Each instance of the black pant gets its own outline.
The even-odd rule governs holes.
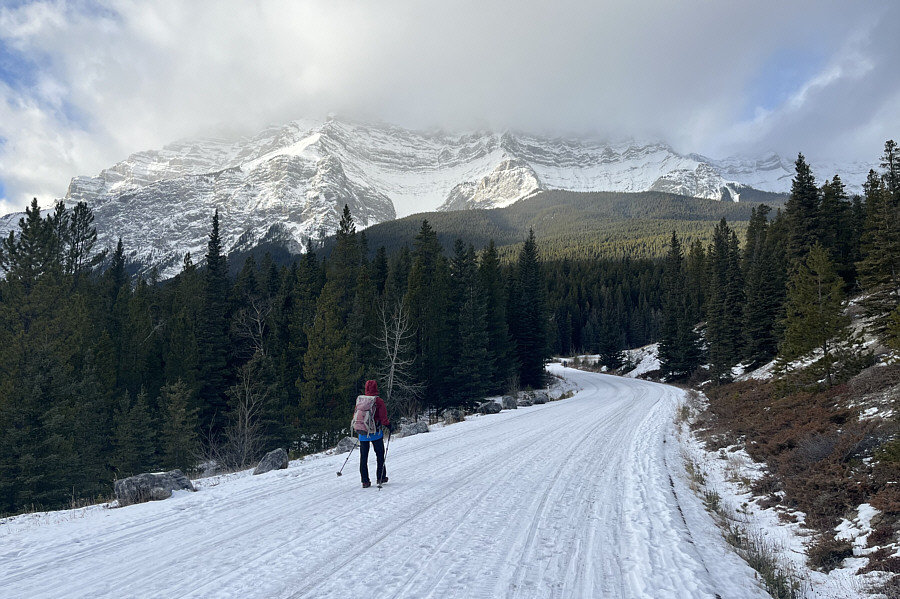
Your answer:
[[[364,483],[370,483],[367,460],[368,461],[369,448],[370,442],[373,447],[376,455],[377,469],[376,471],[378,483],[386,477],[386,473],[384,461],[385,455],[383,438],[372,441],[360,441],[360,469],[361,481]]]

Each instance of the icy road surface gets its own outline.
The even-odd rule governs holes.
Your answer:
[[[356,452],[340,478],[335,475],[347,455],[322,456],[292,463],[288,469],[257,476],[241,473],[210,482],[196,493],[180,492],[168,500],[116,509],[103,508],[29,515],[0,521],[0,595],[5,598],[117,597],[314,598],[334,597],[433,598],[765,598],[750,569],[729,550],[698,497],[689,490],[672,420],[682,392],[662,385],[553,367],[582,388],[574,398],[475,418],[422,435],[391,441],[387,459],[390,482],[381,490],[360,488]]]

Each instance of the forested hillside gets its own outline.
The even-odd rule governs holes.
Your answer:
[[[742,246],[736,229],[723,218],[713,231],[712,243],[705,247],[695,241],[688,246],[673,232],[664,265],[660,354],[663,375],[672,378],[687,377],[706,364],[714,382],[729,382],[733,367],[741,364],[752,369],[778,357],[780,372],[788,374],[797,369],[794,361],[815,351],[816,363],[789,378],[797,383],[823,381],[828,387],[856,373],[868,359],[862,348],[862,339],[852,336],[845,312],[850,293],[860,293],[860,304],[872,321],[871,332],[887,343],[897,344],[900,333],[900,205],[900,161],[894,141],[885,143],[881,174],[871,170],[862,196],[848,197],[838,174],[820,187],[802,154],[798,156],[791,194],[783,209],[773,216],[768,205],[754,207]]]
[[[809,565],[824,572],[843,567],[860,574],[874,571],[897,572],[898,561],[893,549],[900,520],[900,495],[897,488],[900,459],[896,414],[900,399],[900,244],[900,157],[896,143],[886,142],[879,171],[871,170],[862,196],[848,198],[837,175],[820,186],[802,155],[797,159],[792,191],[783,211],[773,218],[766,208],[756,208],[741,246],[733,229],[723,220],[716,228],[711,246],[687,250],[674,235],[664,265],[660,357],[664,376],[703,385],[709,402],[693,425],[712,456],[725,457],[734,451],[750,456],[763,476],[741,484],[758,505],[789,519],[800,511],[804,528],[812,529],[807,553]],[[840,527],[866,508],[876,514],[864,546],[848,541]],[[773,376],[748,377],[733,383],[735,373],[761,366]],[[895,597],[900,583],[895,576],[875,590]],[[857,570],[848,559],[867,555],[866,567]]]
[[[471,405],[483,396],[543,384],[543,363],[553,353],[593,352],[611,369],[622,365],[624,348],[660,341],[664,375],[670,378],[707,377],[726,383],[736,363],[758,365],[780,354],[788,371],[792,359],[818,347],[823,353],[814,380],[839,381],[854,362],[841,357],[855,345],[839,342],[846,327],[840,315],[848,290],[860,289],[880,335],[896,344],[900,328],[898,309],[898,165],[895,146],[888,142],[883,173],[872,172],[863,197],[848,198],[837,176],[820,188],[800,155],[793,191],[782,211],[760,204],[724,204],[661,194],[600,194],[550,194],[507,209],[431,214],[357,231],[346,207],[333,244],[280,266],[271,255],[235,261],[222,253],[219,213],[210,215],[209,241],[201,269],[188,254],[179,275],[165,282],[129,278],[123,242],[109,257],[97,252],[91,211],[82,203],[70,212],[61,205],[43,219],[36,201],[0,248],[0,395],[0,513],[59,506],[111,493],[113,479],[152,469],[194,468],[212,461],[230,469],[248,465],[271,447],[288,447],[296,455],[329,447],[347,433],[352,404],[367,378],[377,378],[393,419]]]
[[[383,245],[390,254],[409,243],[424,218],[431,224],[445,250],[450,251],[456,239],[460,238],[480,249],[493,240],[503,256],[515,257],[527,231],[531,228],[539,241],[541,256],[546,259],[590,260],[597,258],[658,258],[664,255],[673,229],[690,241],[698,239],[705,243],[710,241],[713,224],[724,218],[742,230],[757,202],[719,202],[655,192],[635,193],[581,193],[562,191],[546,191],[501,209],[438,212],[415,215],[369,227],[365,231],[371,252]],[[772,201],[769,205],[778,208],[785,198],[770,193]]]

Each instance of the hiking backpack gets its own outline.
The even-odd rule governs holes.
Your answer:
[[[359,395],[356,400],[354,412],[351,424],[351,428],[355,433],[372,434],[376,432],[375,414],[376,396],[363,395]]]

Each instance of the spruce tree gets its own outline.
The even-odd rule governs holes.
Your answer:
[[[864,290],[863,304],[868,315],[873,319],[875,332],[880,335],[884,335],[888,326],[891,312],[900,304],[900,197],[896,201],[890,189],[890,171],[880,178],[874,171],[870,171],[864,190],[866,199],[866,218],[861,241],[861,260],[857,264],[859,286]]]
[[[669,251],[665,260],[662,291],[662,320],[659,341],[659,359],[663,376],[669,379],[687,378],[701,363],[700,341],[695,329],[691,306],[685,286],[685,276],[684,261],[680,241],[673,230]]]
[[[821,352],[821,357],[816,363],[817,370],[821,372],[830,387],[833,381],[835,357],[835,345],[845,338],[850,319],[843,314],[844,298],[843,281],[836,273],[825,248],[817,242],[792,275],[788,283],[784,322],[785,335],[780,348],[780,360],[786,365],[814,350]]]
[[[492,239],[480,257],[479,273],[485,304],[485,321],[487,336],[487,363],[491,365],[488,373],[489,383],[489,391],[498,394],[504,392],[509,378],[516,368],[513,359],[512,345],[506,320],[506,305],[505,290],[498,252]]]
[[[214,437],[224,429],[227,410],[227,401],[225,395],[228,381],[229,331],[229,311],[228,307],[229,289],[227,262],[220,235],[218,209],[215,210],[207,246],[206,263],[203,290],[203,307],[199,317],[197,340],[199,352],[198,395],[199,415],[201,429]]]
[[[449,374],[449,366],[445,357],[451,350],[452,341],[448,332],[449,284],[446,260],[436,234],[426,219],[414,240],[414,249],[411,256],[412,261],[407,282],[407,299],[413,328],[416,332],[415,347],[415,380],[425,386],[423,395],[428,407],[441,408],[449,406],[450,400],[445,382]]]
[[[881,160],[880,165],[884,170],[884,178],[885,186],[892,197],[894,204],[900,203],[900,148],[894,140],[887,140],[884,145],[884,151]]]
[[[790,196],[785,205],[785,216],[787,220],[789,231],[787,243],[787,255],[792,266],[802,260],[819,238],[820,228],[819,210],[820,204],[819,191],[816,185],[814,176],[803,155],[799,154],[795,164],[795,175],[792,181]]]
[[[163,372],[163,380],[182,380],[189,389],[197,389],[201,362],[199,334],[200,330],[204,301],[203,291],[204,281],[188,252],[183,259],[183,268],[180,274],[168,284],[167,295],[170,316],[165,331],[165,366]],[[148,392],[152,398],[154,393]]]
[[[388,276],[388,262],[386,248],[382,244],[377,251],[372,266],[372,273],[371,277],[378,295],[380,296],[384,295]]]
[[[162,388],[158,402],[162,416],[161,439],[164,467],[169,468],[177,468],[187,472],[195,464],[198,447],[198,416],[197,409],[191,407],[192,403],[190,395],[190,391],[181,379],[166,385]]]
[[[106,254],[105,250],[92,256],[93,249],[97,241],[97,232],[94,223],[94,215],[85,202],[79,202],[74,208],[68,226],[68,234],[66,238],[67,248],[65,267],[67,274],[76,277],[76,284],[79,275],[94,268],[104,259]]]
[[[740,359],[742,352],[741,342],[742,338],[741,326],[743,314],[743,280],[740,268],[740,259],[736,235],[723,218],[716,227],[708,254],[709,268],[709,281],[706,317],[707,322],[706,337],[709,355],[710,371],[714,381],[729,381],[731,369]]]
[[[7,281],[20,284],[24,292],[28,294],[39,278],[54,267],[60,267],[58,248],[59,244],[58,240],[54,235],[54,230],[51,223],[41,217],[41,210],[35,198],[25,212],[25,216],[19,220],[19,232],[11,231],[0,247],[0,266],[5,272]]]
[[[490,374],[493,368],[487,349],[488,343],[485,300],[479,277],[474,249],[470,244],[467,249],[462,240],[457,239],[454,249],[454,255],[449,264],[451,303],[450,315],[451,333],[455,342],[455,351],[446,357],[450,365],[448,384],[450,391],[450,401],[458,405],[472,405],[486,394],[489,387]]]
[[[708,262],[706,252],[701,241],[697,239],[690,245],[690,250],[684,261],[684,265],[689,311],[692,319],[697,322],[701,320],[706,308],[709,274]]]
[[[599,341],[598,346],[599,362],[611,370],[616,370],[624,364],[625,360],[622,331],[618,314],[611,298],[607,297],[607,299],[603,304],[599,326]]]
[[[838,175],[834,175],[832,181],[826,183],[822,186],[819,226],[819,241],[828,250],[831,261],[848,286],[852,285],[855,281],[855,272],[853,250],[854,225],[852,215],[852,208],[843,183]]]
[[[745,299],[743,319],[743,338],[745,350],[743,355],[751,369],[760,366],[776,356],[779,337],[775,326],[784,301],[786,278],[783,255],[775,237],[770,234],[770,225],[768,221],[769,207],[764,204],[753,209],[747,232],[743,258],[743,273],[745,284]]]
[[[356,395],[356,384],[362,373],[362,369],[356,362],[352,344],[348,338],[346,323],[341,316],[344,310],[338,303],[341,293],[336,289],[333,281],[328,281],[316,303],[316,315],[313,325],[307,332],[309,343],[303,362],[303,376],[299,384],[301,405],[306,432],[312,434],[318,444],[316,449],[323,449],[332,445],[347,427]]]
[[[355,359],[362,369],[363,380],[359,380],[360,388],[365,380],[374,378],[379,360],[376,341],[378,334],[377,295],[376,286],[370,277],[370,266],[366,264],[359,267],[355,293],[352,310],[348,318],[348,334],[353,343]]]
[[[522,386],[537,388],[544,387],[544,364],[549,355],[548,333],[547,329],[548,315],[546,300],[546,291],[533,230],[529,230],[528,237],[520,252],[516,270],[516,294],[513,299],[516,304],[516,316],[518,320],[514,334],[519,364],[519,379]]]
[[[151,470],[155,464],[157,427],[151,412],[146,390],[142,388],[133,401],[129,391],[125,391],[115,412],[113,422],[113,444],[114,450],[112,462],[120,479]]]
[[[111,307],[114,303],[120,291],[129,281],[126,269],[126,262],[123,242],[120,236],[118,240],[116,248],[112,255],[110,266],[103,274],[103,278],[107,299],[107,305]]]
[[[306,333],[308,347],[304,356],[302,380],[298,383],[301,393],[301,404],[308,426],[320,432],[317,439],[322,449],[335,441],[346,428],[355,398],[358,382],[363,373],[348,324],[357,288],[361,257],[354,222],[346,205],[337,234],[337,244],[328,265],[325,284],[317,299],[314,321]]]
[[[307,333],[313,326],[316,314],[316,304],[324,283],[324,276],[322,272],[315,253],[310,251],[305,254],[298,262],[293,285],[293,298],[288,325],[289,341],[285,357],[287,362],[285,373],[286,377],[292,376],[290,388],[296,387],[298,391],[305,380],[302,375],[303,360],[309,344]]]

